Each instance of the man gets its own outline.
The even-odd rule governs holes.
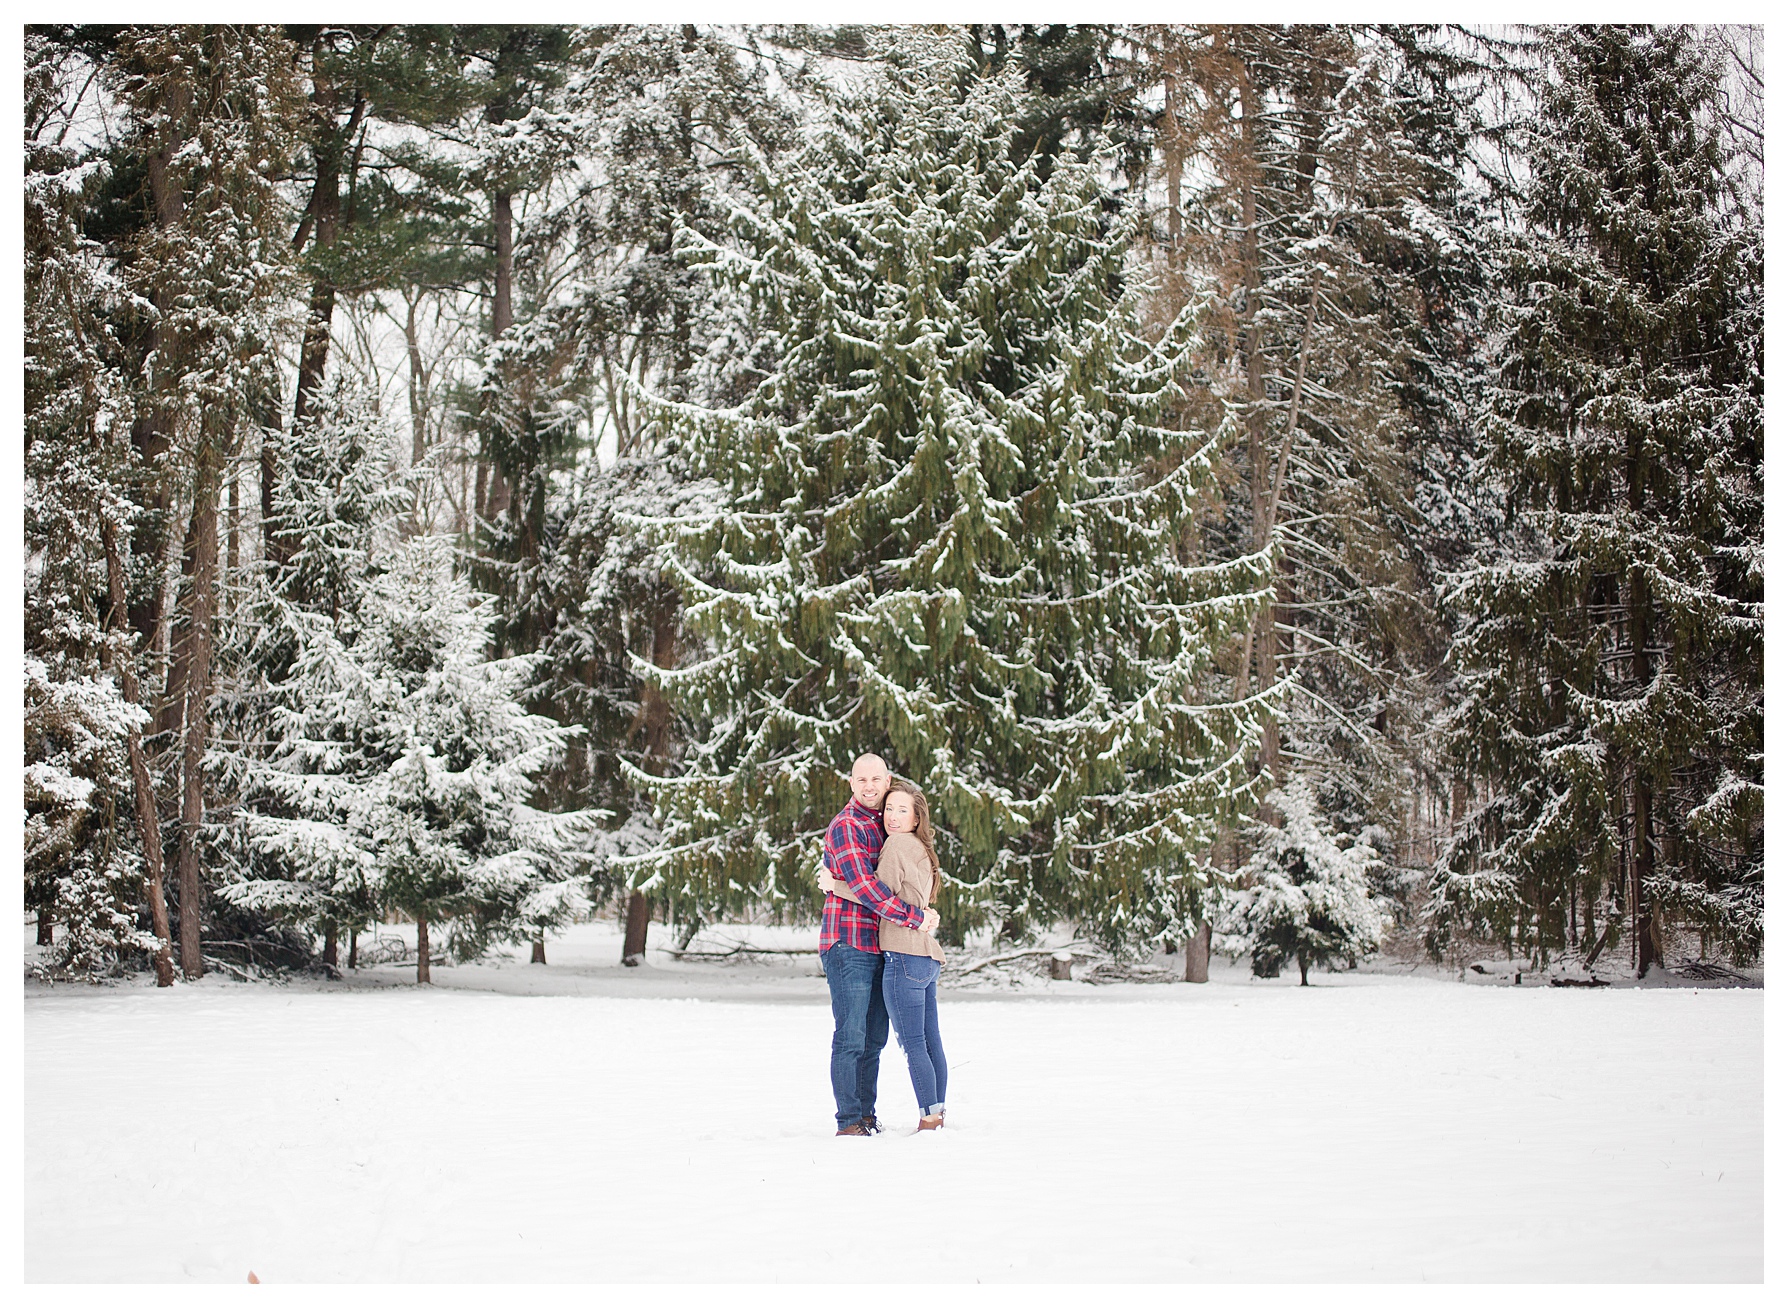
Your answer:
[[[851,774],[852,801],[828,824],[822,863],[831,877],[847,884],[858,903],[827,891],[819,945],[836,1023],[832,1042],[831,1075],[839,1136],[867,1136],[881,1130],[874,1113],[881,1052],[887,1041],[888,1017],[882,994],[883,955],[879,945],[880,918],[930,933],[940,921],[935,909],[920,910],[897,898],[875,874],[884,836],[880,813],[892,780],[884,760],[870,753],[856,759]]]

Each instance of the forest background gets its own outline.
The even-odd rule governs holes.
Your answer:
[[[1760,29],[1026,25],[904,27],[35,26],[25,29],[24,895],[55,975],[353,966],[364,927],[399,914],[456,957],[551,932],[604,907],[625,914],[631,959],[656,919],[682,935],[739,912],[813,920],[812,868],[854,754],[873,748],[932,795],[942,834],[944,937],[1021,941],[1068,920],[1120,950],[1171,944],[1200,976],[1214,933],[1262,972],[1363,956],[1392,927],[1439,955],[1471,945],[1546,958],[1756,962],[1762,950],[1762,41]]]

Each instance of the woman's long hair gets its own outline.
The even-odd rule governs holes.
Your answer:
[[[935,900],[941,889],[941,864],[935,850],[933,828],[926,799],[918,788],[903,780],[896,779],[891,782],[888,793],[898,792],[909,795],[912,799],[916,820],[915,834],[927,853],[933,873],[933,882],[928,899]]]

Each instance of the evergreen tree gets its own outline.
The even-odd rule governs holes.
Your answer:
[[[137,905],[142,900],[141,861],[121,837],[125,826],[118,811],[133,782],[125,742],[148,719],[145,711],[123,700],[110,678],[53,676],[43,661],[28,656],[24,663],[24,861],[27,905],[40,911],[39,945],[58,945],[49,955],[49,967],[81,975],[115,972],[159,948],[157,937],[137,926]],[[53,943],[44,927],[52,914],[65,925],[61,940]]]
[[[794,115],[771,94],[753,36],[686,23],[679,27],[600,27],[579,33],[565,103],[579,118],[585,161],[578,188],[540,222],[535,264],[571,260],[570,293],[542,309],[487,380],[487,403],[533,452],[528,494],[518,495],[515,523],[526,548],[507,580],[503,640],[548,654],[542,709],[590,731],[557,780],[567,803],[595,804],[615,813],[624,845],[649,829],[649,805],[620,776],[619,758],[659,773],[676,754],[678,720],[656,688],[635,676],[628,655],[675,667],[687,647],[678,592],[656,565],[657,552],[617,511],[664,517],[692,492],[654,444],[632,386],[642,384],[668,399],[733,404],[772,367],[740,299],[673,250],[679,226],[718,238],[744,170],[731,138],[739,132],[771,158],[787,147]],[[642,956],[652,905],[645,892],[629,893],[623,960]],[[589,447],[612,442],[616,458],[600,468]],[[574,457],[585,459],[574,475],[565,465]]]
[[[256,807],[248,819],[249,838],[269,874],[245,879],[223,889],[232,902],[316,921],[351,922],[371,908],[400,910],[418,922],[418,981],[429,981],[432,924],[449,923],[448,948],[459,958],[474,957],[496,939],[533,939],[587,908],[582,874],[595,814],[548,814],[529,805],[534,780],[579,732],[526,712],[521,703],[538,657],[486,658],[494,606],[455,573],[451,543],[434,536],[403,542],[365,587],[351,628],[317,614],[301,615],[297,659],[280,687],[287,706],[269,757],[252,774],[252,790],[277,802]]]
[[[1472,153],[1485,138],[1478,100],[1489,76],[1484,53],[1452,34],[1406,28],[1214,25],[1127,28],[1142,73],[1160,94],[1149,199],[1159,207],[1149,252],[1161,274],[1152,312],[1157,321],[1218,288],[1197,355],[1207,384],[1193,392],[1190,421],[1234,424],[1222,510],[1206,522],[1210,548],[1232,552],[1272,543],[1275,598],[1227,661],[1240,688],[1288,683],[1284,711],[1269,727],[1260,765],[1273,777],[1303,776],[1329,818],[1358,837],[1376,828],[1390,860],[1381,877],[1404,913],[1428,862],[1417,843],[1430,827],[1432,796],[1446,794],[1432,725],[1442,705],[1447,630],[1437,601],[1442,578],[1497,521],[1477,466],[1473,400],[1481,383],[1485,193]]]
[[[1276,978],[1286,963],[1296,961],[1302,985],[1307,985],[1309,967],[1339,961],[1354,963],[1373,952],[1380,941],[1388,916],[1372,896],[1370,877],[1382,860],[1366,841],[1354,841],[1343,847],[1317,806],[1317,799],[1305,782],[1297,779],[1269,795],[1265,803],[1277,812],[1279,823],[1260,823],[1258,846],[1242,870],[1241,888],[1224,894],[1216,925],[1237,952],[1248,952],[1254,976]]]
[[[117,322],[129,298],[80,224],[111,172],[70,143],[82,58],[65,42],[26,32],[24,237],[24,631],[26,652],[26,904],[39,912],[38,943],[51,945],[53,919],[65,923],[63,966],[111,968],[131,955],[139,942],[133,906],[145,900],[160,944],[154,951],[158,982],[173,983],[160,828],[142,734],[145,721],[125,612],[129,544],[139,513],[128,492],[144,472],[129,440],[134,392]],[[123,879],[135,867],[146,869],[146,885],[126,885]],[[120,925],[120,905],[131,905],[128,929]]]
[[[286,212],[276,183],[290,155],[299,96],[290,45],[276,32],[256,25],[108,28],[100,39],[99,74],[125,126],[118,149],[131,166],[121,172],[119,202],[133,213],[117,244],[121,280],[152,321],[135,388],[138,449],[161,483],[151,497],[160,514],[189,509],[167,668],[155,726],[179,736],[178,932],[181,970],[189,977],[201,976],[206,822],[205,756],[220,563],[219,510],[227,473],[250,432],[277,418],[271,403],[279,388],[274,347],[286,330],[293,281]],[[147,581],[155,597],[145,634],[160,634],[165,582],[158,553]]]
[[[487,260],[465,231],[470,189],[438,152],[410,148],[415,136],[437,132],[467,116],[483,90],[446,26],[401,24],[290,24],[283,28],[297,55],[309,101],[297,124],[299,149],[293,180],[304,199],[292,245],[303,257],[310,288],[290,425],[293,434],[307,420],[327,382],[337,301],[393,289],[406,294],[411,306],[409,344],[414,351],[414,306],[422,295],[444,287],[475,282]],[[260,472],[263,527],[279,516],[279,432],[264,433]],[[275,533],[265,537],[265,554],[278,560],[288,547]],[[414,460],[421,461],[426,445],[413,412]],[[445,168],[452,177],[450,196],[430,187]]]
[[[980,79],[954,36],[902,35],[866,89],[842,97],[799,160],[759,172],[756,203],[736,209],[728,245],[687,237],[689,250],[750,295],[780,351],[779,367],[733,409],[656,403],[692,472],[723,487],[721,511],[663,524],[689,622],[713,652],[685,668],[639,670],[699,726],[675,778],[628,771],[656,797],[663,847],[625,864],[703,913],[809,894],[820,830],[844,801],[851,758],[873,748],[926,789],[945,829],[946,912],[961,927],[990,907],[1014,930],[1070,914],[1119,939],[1152,935],[1181,913],[1215,823],[1242,786],[1262,703],[1209,702],[1211,650],[1253,613],[1265,558],[1201,559],[1187,553],[1195,508],[1211,487],[1212,441],[1159,423],[1178,391],[1183,333],[1152,347],[1135,334],[1122,225],[1108,223],[1097,168],[1059,159],[1048,177],[1009,149],[1021,88],[1016,70]]]
[[[994,24],[969,24],[970,49],[981,72],[999,73],[1010,61],[1022,70],[1026,94],[1016,111],[1017,118],[1011,143],[1015,159],[1037,154],[1045,176],[1054,158],[1065,150],[1084,162],[1099,154],[1114,156],[1121,173],[1134,184],[1141,176],[1149,146],[1141,79],[1132,60],[1125,57],[1123,32],[1110,24]]]
[[[1452,651],[1462,697],[1449,725],[1457,765],[1480,787],[1478,809],[1445,852],[1436,873],[1435,945],[1460,926],[1541,951],[1581,942],[1592,959],[1629,919],[1640,973],[1664,952],[1666,914],[1723,938],[1742,959],[1760,948],[1762,913],[1762,237],[1723,202],[1725,162],[1709,116],[1720,86],[1716,64],[1689,29],[1561,28],[1547,40],[1552,72],[1531,127],[1524,235],[1509,250],[1498,309],[1496,373],[1484,427],[1508,500],[1513,542],[1468,572],[1452,597],[1464,623]]]
[[[304,817],[261,783],[261,769],[316,724],[315,679],[296,674],[323,632],[351,646],[362,630],[361,605],[380,570],[374,552],[392,547],[398,516],[408,505],[407,487],[390,479],[391,436],[372,396],[339,378],[310,399],[307,419],[278,450],[274,471],[283,490],[269,527],[285,545],[279,556],[263,560],[251,583],[241,588],[222,625],[220,686],[214,711],[219,736],[207,766],[214,791],[262,816]],[[338,965],[337,936],[344,927],[352,940],[376,910],[357,865],[330,858],[282,860],[277,850],[243,845],[239,839],[220,853],[222,881],[283,882],[294,889],[283,895],[264,885],[251,902],[288,924],[322,935],[324,964]],[[239,893],[230,902],[249,904]]]
[[[620,853],[639,853],[654,841],[649,804],[628,783],[622,762],[656,774],[678,766],[683,751],[681,727],[668,700],[655,692],[644,695],[633,661],[638,656],[659,667],[675,666],[682,655],[681,617],[675,591],[666,575],[664,552],[639,525],[713,510],[714,483],[686,479],[666,456],[649,453],[600,466],[592,459],[580,473],[573,496],[559,509],[558,524],[538,568],[539,591],[554,598],[553,616],[540,647],[547,673],[543,710],[560,722],[580,724],[588,732],[562,768],[542,783],[554,785],[559,803],[595,805],[613,814],[618,826],[604,846]],[[650,906],[645,896],[633,902],[624,878],[604,872],[598,883],[603,893],[630,896],[630,916],[642,929],[623,956],[644,952],[643,916]]]
[[[1421,673],[1438,659],[1424,562],[1431,531],[1417,495],[1449,486],[1421,486],[1427,432],[1462,410],[1460,340],[1470,342],[1470,307],[1457,286],[1473,261],[1472,214],[1455,181],[1470,124],[1442,76],[1423,76],[1415,55],[1369,29],[1225,27],[1168,32],[1157,38],[1176,113],[1162,131],[1180,179],[1170,184],[1169,252],[1188,283],[1212,276],[1223,293],[1201,349],[1216,400],[1238,428],[1230,504],[1213,537],[1230,548],[1275,546],[1275,597],[1244,641],[1237,684],[1267,686],[1294,676],[1285,719],[1269,727],[1261,764],[1278,779],[1300,769],[1352,828],[1373,821],[1402,825],[1411,741],[1424,717],[1397,711],[1421,703]]]

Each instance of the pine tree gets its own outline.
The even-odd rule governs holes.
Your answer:
[[[979,70],[998,74],[1010,61],[1023,71],[1025,95],[1017,109],[1012,145],[1015,159],[1038,154],[1044,173],[1058,154],[1069,152],[1085,163],[1096,155],[1110,156],[1123,176],[1133,182],[1141,173],[1149,145],[1141,81],[1131,60],[1125,58],[1123,32],[1110,24],[995,24],[969,24],[968,37]]]
[[[431,289],[474,282],[485,258],[458,223],[467,189],[454,174],[451,200],[430,194],[429,183],[448,162],[439,152],[413,151],[411,141],[462,118],[483,88],[469,72],[450,28],[411,24],[290,24],[282,28],[298,58],[309,101],[296,124],[300,148],[293,179],[307,195],[291,244],[303,256],[310,287],[289,430],[295,437],[327,383],[337,302],[392,288],[409,293],[411,345],[415,334],[414,305]],[[263,435],[260,474],[263,527],[280,514],[279,431],[269,430]],[[264,535],[265,555],[278,560],[287,547],[276,533]],[[425,443],[419,432],[413,438],[414,460],[423,458]],[[404,165],[421,166],[421,177]]]
[[[1457,334],[1471,332],[1456,284],[1474,261],[1470,231],[1474,216],[1458,194],[1455,166],[1470,135],[1456,96],[1419,66],[1420,43],[1396,44],[1373,29],[1225,27],[1165,31],[1154,37],[1175,113],[1162,127],[1170,174],[1167,244],[1185,285],[1213,276],[1223,294],[1201,350],[1216,399],[1240,430],[1227,520],[1213,530],[1216,542],[1275,548],[1275,598],[1244,642],[1238,683],[1268,686],[1293,676],[1285,720],[1270,726],[1261,764],[1277,778],[1301,769],[1351,825],[1402,821],[1411,735],[1420,731],[1420,670],[1438,659],[1424,568],[1428,531],[1420,505],[1421,486],[1427,429],[1461,410]]]
[[[1452,597],[1464,621],[1452,652],[1462,697],[1449,725],[1458,766],[1481,787],[1480,804],[1437,867],[1435,944],[1460,927],[1541,951],[1581,942],[1591,959],[1630,921],[1640,974],[1664,952],[1667,913],[1724,939],[1741,959],[1760,948],[1762,910],[1762,250],[1760,234],[1723,203],[1725,160],[1709,118],[1719,88],[1716,64],[1689,29],[1564,28],[1549,35],[1551,75],[1532,124],[1524,235],[1509,250],[1498,309],[1497,370],[1484,425],[1508,500],[1514,540],[1466,575]]]
[[[66,44],[31,30],[26,35],[24,336],[25,340],[24,507],[26,691],[26,904],[39,912],[39,944],[50,945],[54,918],[66,925],[61,963],[75,970],[115,967],[136,951],[135,904],[146,901],[159,944],[152,950],[159,984],[173,983],[160,828],[142,734],[146,722],[125,615],[128,544],[139,513],[128,492],[143,473],[129,439],[134,397],[117,320],[129,298],[80,224],[111,171],[69,143],[80,60]],[[126,887],[127,868],[145,868],[146,882]]]
[[[124,825],[117,810],[132,784],[126,740],[148,720],[145,711],[124,701],[110,678],[53,676],[43,661],[28,656],[24,663],[24,861],[27,905],[39,908],[41,925],[53,912],[65,927],[59,946],[50,954],[50,967],[83,976],[117,971],[158,949],[157,937],[136,925],[142,880],[141,862],[121,837]],[[39,945],[51,944],[40,927]]]
[[[179,735],[180,832],[178,866],[180,965],[187,977],[202,975],[203,849],[207,837],[204,762],[218,594],[220,501],[227,471],[250,431],[276,419],[271,400],[279,392],[275,345],[283,333],[293,281],[285,213],[276,180],[290,155],[298,98],[290,46],[278,33],[252,24],[111,29],[104,36],[100,74],[123,118],[133,192],[125,200],[139,216],[120,243],[120,276],[138,303],[154,309],[136,405],[139,453],[162,481],[153,498],[160,513],[190,507],[167,673],[156,726]],[[161,628],[159,597],[149,613],[148,632]],[[165,590],[159,573],[149,580],[157,597]]]
[[[299,674],[309,649],[325,634],[351,646],[362,630],[361,606],[380,569],[374,552],[390,548],[409,498],[408,487],[390,477],[392,439],[373,396],[339,377],[310,399],[307,418],[277,450],[273,472],[283,489],[268,528],[284,543],[279,555],[264,560],[221,624],[219,689],[213,711],[218,735],[207,768],[214,791],[262,816],[304,817],[260,783],[260,771],[316,727],[319,691],[314,679]],[[275,850],[245,846],[237,839],[219,868],[226,901],[267,911],[284,923],[323,935],[322,963],[338,966],[337,936],[345,927],[352,941],[377,908],[356,865],[328,857],[284,862]],[[297,887],[284,894],[265,885],[251,897],[226,889],[242,880]]]
[[[583,876],[595,813],[548,814],[528,804],[537,777],[579,732],[526,712],[521,703],[539,657],[486,658],[494,605],[455,573],[452,545],[445,538],[423,536],[397,546],[362,592],[352,626],[313,613],[300,616],[298,654],[281,688],[287,708],[269,756],[251,777],[252,790],[277,802],[256,807],[248,819],[248,835],[266,874],[236,882],[220,891],[237,904],[294,915],[310,923],[350,921],[370,908],[400,910],[418,923],[418,981],[428,981],[435,944],[429,927],[449,924],[447,945],[457,958],[474,957],[495,939],[534,939],[588,908]]]
[[[731,137],[740,132],[771,157],[787,147],[794,116],[772,93],[753,35],[686,24],[679,27],[600,27],[579,33],[564,103],[578,116],[585,157],[579,185],[541,220],[527,269],[570,261],[569,293],[546,305],[486,377],[486,409],[517,435],[510,445],[527,455],[512,516],[514,564],[504,574],[504,642],[547,652],[545,711],[590,729],[585,748],[555,780],[568,803],[594,804],[617,814],[615,837],[628,846],[649,828],[649,805],[619,775],[619,758],[660,773],[678,752],[678,719],[656,688],[634,676],[630,652],[664,668],[681,662],[686,644],[678,592],[656,565],[656,550],[615,512],[664,516],[692,491],[677,480],[678,463],[656,450],[631,387],[638,383],[669,399],[728,406],[769,370],[745,304],[673,250],[679,226],[719,238],[744,169]],[[642,957],[653,904],[644,892],[628,892],[623,961]],[[594,452],[612,441],[615,459],[600,468]]]
[[[1276,978],[1287,962],[1297,963],[1301,985],[1307,985],[1309,967],[1338,961],[1357,962],[1377,949],[1388,916],[1371,894],[1370,876],[1382,861],[1368,842],[1356,840],[1343,847],[1325,819],[1309,786],[1299,779],[1270,794],[1265,803],[1277,813],[1278,823],[1260,823],[1258,846],[1242,870],[1242,888],[1225,893],[1218,915],[1218,930],[1230,939],[1228,947],[1249,954],[1254,976]]]
[[[956,38],[911,32],[892,44],[867,90],[842,97],[799,160],[759,172],[756,202],[736,209],[726,246],[687,237],[689,251],[752,297],[781,362],[735,409],[655,404],[694,475],[713,477],[726,497],[720,512],[663,524],[687,618],[711,652],[686,668],[638,670],[698,726],[675,778],[629,773],[656,797],[663,847],[624,864],[701,912],[802,896],[824,824],[843,803],[851,758],[873,748],[926,789],[946,830],[946,911],[961,927],[992,907],[1011,930],[1072,915],[1117,939],[1149,936],[1180,915],[1215,824],[1244,781],[1262,704],[1210,702],[1211,652],[1255,607],[1265,558],[1199,559],[1187,552],[1196,504],[1211,489],[1212,441],[1159,423],[1176,396],[1184,333],[1152,347],[1135,334],[1123,221],[1110,216],[1096,166],[1059,159],[1047,179],[1009,149],[1021,87],[1016,71],[979,79]]]

